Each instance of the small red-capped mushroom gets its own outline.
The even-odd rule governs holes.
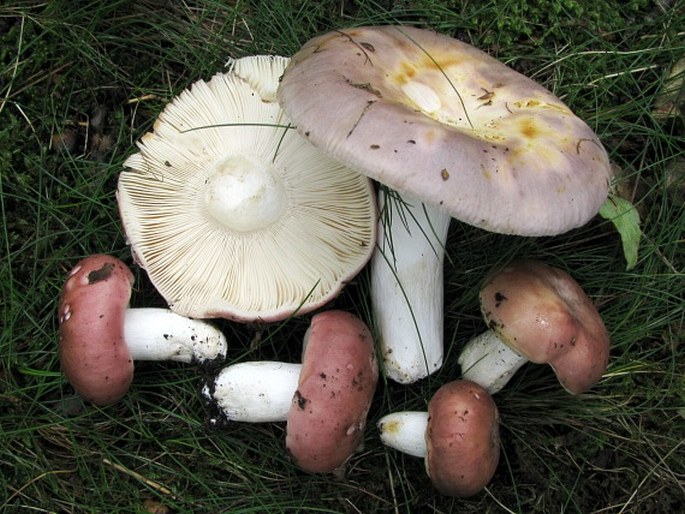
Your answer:
[[[443,494],[462,497],[474,495],[484,488],[493,476],[498,464],[500,451],[499,420],[498,410],[492,398],[483,388],[472,382],[462,380],[451,382],[440,388],[428,405],[427,447],[426,464],[428,473],[435,487]]]
[[[117,258],[97,253],[82,260],[70,271],[63,287],[58,308],[61,367],[68,381],[83,398],[97,405],[105,405],[118,401],[126,394],[132,381],[135,360],[172,360],[184,362],[212,360],[226,355],[226,340],[222,333],[206,322],[184,318],[164,309],[128,309],[134,277],[128,267]]]
[[[487,391],[476,383],[466,380],[455,380],[444,385],[438,390],[429,403],[427,412],[399,412],[385,415],[378,424],[382,441],[385,445],[417,457],[424,457],[427,472],[435,488],[443,494],[458,497],[467,497],[477,494],[490,482],[498,466],[500,450],[499,415],[495,402]]]
[[[94,255],[80,262],[70,271],[63,288],[59,307],[60,359],[62,369],[68,381],[80,395],[90,402],[101,405],[116,402],[126,394],[132,381],[134,369],[133,359],[124,339],[124,314],[129,302],[134,276],[122,261],[105,255]]]
[[[342,311],[328,311],[314,317],[305,339],[302,370],[287,421],[286,448],[299,468],[311,472],[331,472],[341,467],[360,445],[368,413],[378,380],[378,371],[372,335],[366,325],[353,315]]]
[[[503,269],[487,278],[480,295],[482,313],[490,329],[466,344],[459,358],[464,377],[479,383],[493,394],[501,389],[521,366],[529,361],[539,364],[547,363],[553,368],[561,385],[570,393],[579,394],[588,390],[600,379],[608,364],[610,339],[602,319],[592,302],[574,279],[564,271],[536,261],[520,260],[511,263]]]
[[[302,364],[263,361],[238,363],[224,368],[212,382],[203,388],[203,395],[220,410],[221,417],[228,420],[250,422],[287,421],[286,447],[297,466],[308,472],[337,472],[360,445],[368,413],[378,380],[378,369],[372,336],[367,326],[352,314],[340,311],[327,311],[315,315],[305,336]]]

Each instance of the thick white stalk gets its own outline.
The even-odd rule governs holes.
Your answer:
[[[442,366],[444,318],[443,277],[444,249],[451,217],[435,208],[421,203],[406,195],[401,196],[399,200],[389,200],[382,189],[379,193],[379,209],[382,214],[379,224],[377,247],[371,262],[372,276],[371,291],[374,322],[380,341],[385,375],[398,383],[412,383],[433,373]]]
[[[458,359],[462,372],[462,378],[470,380],[477,383],[483,387],[491,394],[500,391],[522,365],[528,362],[527,358],[512,349],[507,345],[492,331],[488,330],[468,342],[464,347]]]
[[[218,407],[227,420],[250,422],[271,422],[286,421],[298,383],[302,364],[266,361],[254,361],[234,364],[223,369],[212,383],[203,387],[202,394]]]
[[[193,362],[202,362],[226,357],[227,343],[224,334],[211,324],[205,321],[186,318],[166,309],[156,308],[130,308],[125,312],[124,331],[125,340],[134,360],[168,360],[188,363]]]
[[[383,444],[387,446],[412,456],[423,458],[426,456],[426,432],[428,420],[428,413],[416,411],[405,411],[403,412],[391,413],[381,418],[377,425],[380,432],[380,438]]]

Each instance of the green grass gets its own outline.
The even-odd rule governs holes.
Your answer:
[[[685,4],[677,0],[665,11],[646,1],[530,1],[525,9],[509,0],[487,2],[407,0],[228,2],[168,2],[141,0],[134,2],[16,2],[14,7],[0,7],[0,249],[1,333],[0,340],[0,512],[147,512],[153,500],[175,512],[481,512],[676,513],[685,503],[685,277],[683,189],[667,183],[668,168],[685,158],[685,123],[682,118],[655,119],[651,110],[670,65],[685,54]],[[351,460],[344,478],[302,474],[290,462],[284,449],[284,424],[211,426],[198,388],[213,371],[184,365],[138,364],[131,392],[120,403],[102,409],[80,403],[58,370],[56,302],[67,271],[82,255],[105,251],[132,262],[118,218],[114,191],[122,163],[165,104],[191,83],[220,71],[228,58],[258,53],[292,54],[313,35],[345,26],[397,22],[434,28],[481,47],[551,89],[594,128],[625,176],[621,185],[640,210],[644,235],[636,268],[626,271],[619,238],[609,222],[596,218],[586,226],[559,236],[533,239],[492,234],[454,222],[448,239],[446,277],[446,364],[437,374],[411,387],[381,382],[371,412],[363,450]],[[456,361],[461,345],[484,328],[477,305],[477,290],[488,269],[515,257],[533,257],[568,270],[598,305],[612,338],[611,363],[602,381],[588,393],[575,398],[564,393],[547,367],[525,366],[496,398],[502,419],[502,460],[493,481],[483,493],[464,501],[442,497],[433,490],[420,461],[381,447],[374,424],[387,411],[423,408],[439,385],[460,375]],[[251,359],[297,360],[308,317],[268,326],[221,324],[231,344],[228,362]],[[369,319],[367,273],[363,272],[333,304]],[[145,275],[138,270],[133,305],[162,305]]]

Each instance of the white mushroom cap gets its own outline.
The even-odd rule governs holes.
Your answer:
[[[228,73],[217,75],[208,82],[198,81],[166,107],[150,132],[139,141],[140,152],[128,158],[119,179],[118,198],[122,221],[135,258],[173,310],[185,316],[273,321],[317,308],[331,299],[365,265],[374,247],[376,207],[370,180],[322,154],[290,127],[289,122],[274,99],[278,80],[289,60],[282,57],[260,56],[236,60]]]
[[[437,205],[461,221],[495,232],[532,236],[557,234],[584,224],[597,213],[607,196],[610,176],[608,156],[594,132],[562,102],[545,88],[470,45],[432,31],[400,26],[380,26],[338,30],[310,40],[293,57],[284,74],[278,90],[279,101],[299,131],[320,148],[337,159],[403,194],[409,194],[424,202]]]

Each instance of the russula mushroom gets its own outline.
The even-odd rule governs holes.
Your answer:
[[[376,233],[376,213],[375,198],[370,180],[323,154],[292,129],[275,99],[276,86],[289,59],[275,56],[255,56],[232,61],[229,72],[214,76],[209,82],[198,81],[167,105],[154,125],[154,131],[142,136],[139,151],[128,158],[118,180],[118,201],[121,218],[136,262],[147,271],[150,279],[175,313],[198,318],[222,317],[239,321],[274,321],[313,310],[331,300],[367,262],[373,250]]]
[[[300,133],[328,155],[395,190],[401,200],[421,212],[420,202],[435,208],[445,219],[440,221],[431,213],[431,226],[406,226],[403,216],[394,216],[388,222],[400,228],[381,226],[373,270],[372,288],[405,290],[390,298],[373,295],[374,323],[379,331],[386,375],[401,382],[412,382],[439,368],[442,358],[442,315],[431,315],[427,321],[419,318],[418,305],[432,304],[437,296],[442,306],[441,291],[417,287],[417,297],[408,298],[412,283],[442,283],[442,259],[432,252],[441,251],[447,228],[450,216],[492,232],[530,236],[555,235],[582,225],[596,215],[607,196],[611,172],[607,153],[593,130],[547,89],[470,45],[432,31],[402,26],[377,26],[337,30],[309,40],[292,58],[277,89],[279,102]],[[402,230],[410,231],[412,240],[434,232],[436,238],[417,242],[428,257],[421,271],[416,264],[403,265],[405,247],[414,258],[415,248],[386,241]],[[413,357],[404,359],[397,356],[408,350]],[[379,277],[383,266],[392,268]],[[405,278],[403,269],[413,269]]]
[[[440,387],[428,404],[428,412],[412,411],[392,413],[382,417],[378,423],[381,440],[385,445],[416,457],[424,457],[427,472],[436,489],[443,494],[458,497],[472,496],[482,490],[491,480],[499,463],[500,446],[498,409],[490,394],[476,383],[466,380],[455,380]]]
[[[294,461],[301,469],[311,472],[330,472],[342,466],[361,443],[368,413],[378,380],[378,370],[373,339],[369,330],[363,322],[351,314],[341,311],[328,311],[315,316],[305,338],[302,369],[287,421],[286,447]]]
[[[70,271],[63,287],[58,308],[61,367],[68,381],[81,396],[94,404],[103,405],[115,402],[125,395],[132,381],[135,360],[168,360],[184,362],[202,362],[226,357],[227,342],[222,333],[207,322],[184,318],[168,310],[152,308],[128,309],[134,277],[128,267],[117,258],[97,253],[81,260]]]
[[[561,385],[570,393],[579,394],[588,390],[600,379],[608,364],[610,339],[603,321],[592,302],[574,279],[564,271],[537,261],[519,260],[510,263],[500,271],[490,274],[480,292],[481,310],[489,329],[466,344],[459,358],[463,377],[479,383],[492,394],[498,392],[521,366],[529,361],[540,364],[547,363],[553,368]]]
[[[286,421],[286,447],[296,465],[306,471],[316,473],[333,472],[340,469],[361,443],[368,413],[378,380],[378,370],[371,333],[363,322],[351,314],[341,311],[325,311],[314,316],[305,335],[302,364],[270,362],[241,362],[223,369],[212,382],[203,388],[203,393],[220,411],[226,419],[247,422]]]

